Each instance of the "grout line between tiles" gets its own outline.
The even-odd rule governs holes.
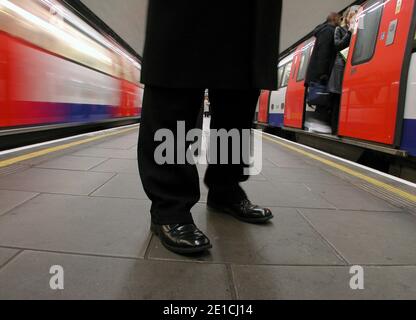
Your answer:
[[[231,264],[226,264],[225,266],[227,271],[227,275],[229,283],[230,291],[232,300],[239,300],[238,297],[238,293],[237,288],[235,283],[235,279],[233,271],[232,266]]]
[[[93,197],[91,196],[105,185],[111,181],[116,177],[119,175],[116,173],[114,173],[111,177],[99,186],[94,189],[93,191],[88,194],[88,197]]]
[[[24,252],[24,250],[20,250],[16,253],[5,262],[4,263],[0,265],[0,273],[3,268],[4,268],[14,260],[23,252]]]
[[[20,203],[12,208],[1,214],[0,213],[0,218],[1,218],[7,215],[11,212],[17,209],[26,204],[30,201],[35,199],[39,197],[42,193],[36,193],[36,194],[28,199],[21,203]],[[20,191],[23,192],[28,192],[26,191]],[[7,189],[6,191],[8,191]],[[33,193],[35,193],[34,191]]]
[[[317,230],[313,224],[300,210],[296,209],[296,210],[301,216],[308,224],[319,236],[324,242],[325,243],[333,249],[337,257],[343,261],[346,265],[350,265],[350,263],[339,251],[322,233]]]

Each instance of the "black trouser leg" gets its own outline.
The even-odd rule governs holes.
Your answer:
[[[234,129],[238,129],[241,138],[243,129],[251,129],[260,92],[259,90],[218,90],[210,89],[211,115],[211,129],[214,130],[226,129],[228,131]],[[239,164],[232,164],[232,144],[229,142],[228,155],[228,164],[220,165],[220,145],[217,149],[217,164],[210,164],[205,177],[205,183],[209,189],[209,198],[219,202],[238,202],[247,197],[245,193],[238,183],[249,180],[249,176],[244,174],[244,170],[247,166],[242,162],[242,154],[239,155],[240,159]],[[245,148],[250,151],[250,144],[248,141],[241,149]]]
[[[339,94],[334,93],[332,94],[331,95],[331,125],[333,132],[333,134],[337,134],[338,132],[339,118],[340,111],[341,95]]]
[[[314,117],[316,119],[320,121],[324,122],[329,125],[330,121],[331,113],[330,109],[328,106],[324,106],[318,105],[315,110]]]
[[[155,142],[155,133],[161,129],[168,129],[174,134],[174,144],[175,156],[177,148],[177,121],[184,121],[187,132],[195,127],[204,93],[204,89],[168,89],[148,86],[145,90],[138,148],[138,160],[141,179],[146,193],[152,202],[151,213],[153,222],[160,225],[193,223],[191,208],[200,200],[200,193],[198,172],[195,165],[189,164],[177,164],[175,157],[175,164],[169,164],[159,165],[155,159],[155,151],[162,142]],[[191,142],[185,142],[185,151],[189,148]],[[182,144],[184,138],[180,137]]]

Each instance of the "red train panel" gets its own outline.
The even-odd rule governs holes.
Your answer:
[[[403,60],[414,10],[414,0],[375,1],[370,0],[364,6],[360,15],[365,17],[357,24],[360,29],[353,37],[344,78],[344,85],[340,116],[339,135],[391,145],[395,142],[396,125],[400,126],[401,122],[397,123],[398,109]],[[371,25],[378,23],[377,19],[380,19],[379,29],[375,29],[375,39],[374,52],[364,46],[371,45]],[[362,39],[360,40],[360,31]]]
[[[8,60],[8,43],[6,35],[0,31],[0,127],[8,125],[9,113],[8,104],[9,94],[7,88],[7,83],[6,81],[9,77],[9,66],[7,62]]]
[[[261,123],[268,123],[269,113],[268,115],[269,107],[270,95],[270,91],[263,90],[260,96],[259,105],[258,122]]]
[[[286,104],[284,119],[284,126],[289,127],[303,129],[305,101],[304,99],[305,93],[304,79],[298,79],[298,71],[301,66],[302,56],[308,43],[303,43],[295,51],[293,63],[287,90],[286,97]]]
[[[139,87],[125,80],[121,80],[121,96],[120,107],[115,110],[119,111],[113,116],[118,117],[126,117],[137,116],[139,113],[139,105],[141,105],[141,101],[138,101],[139,97]]]

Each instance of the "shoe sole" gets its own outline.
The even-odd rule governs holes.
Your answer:
[[[221,207],[211,203],[210,203],[208,204],[207,205],[208,209],[213,210],[217,212],[224,213],[230,215],[238,220],[239,220],[246,223],[255,224],[264,224],[273,219],[274,215],[268,216],[270,217],[259,218],[255,218],[249,219],[251,218],[245,218],[241,217],[233,212],[232,210],[225,209]]]
[[[152,233],[159,238],[163,246],[171,252],[183,255],[188,255],[202,253],[207,251],[213,247],[212,244],[195,248],[179,248],[171,246],[162,241],[160,237],[160,233],[152,227],[151,230]]]

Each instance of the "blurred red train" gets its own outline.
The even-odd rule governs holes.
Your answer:
[[[70,126],[87,123],[97,123],[119,119],[138,118],[140,114],[143,91],[143,86],[139,83],[141,66],[139,61],[114,41],[98,31],[58,1],[54,0],[0,0],[0,132],[13,128],[21,128],[53,125]]]

